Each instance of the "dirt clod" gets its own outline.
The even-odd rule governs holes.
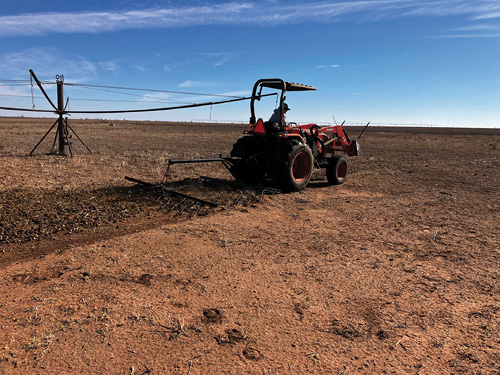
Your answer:
[[[211,309],[206,309],[203,311],[203,315],[208,323],[220,323],[222,320],[222,314],[218,309],[210,308]]]

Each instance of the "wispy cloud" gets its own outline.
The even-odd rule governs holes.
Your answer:
[[[168,93],[151,93],[147,95],[143,95],[140,101],[145,102],[172,102],[172,95]]]
[[[214,64],[215,67],[218,67],[223,65],[232,60],[231,59],[229,56],[224,56],[217,60]]]
[[[226,92],[218,94],[219,95],[227,96],[242,97],[249,96],[251,95],[251,91],[247,90],[240,90],[242,91],[238,91]]]
[[[426,1],[422,1],[421,4],[413,9],[410,8],[406,13],[408,15],[441,16],[464,15],[470,15],[472,20],[481,19],[500,18],[500,3],[496,0],[462,1],[464,0],[428,0]]]
[[[99,67],[107,71],[114,71],[119,69],[119,67],[116,61],[105,61],[107,62],[102,62],[98,63]]]
[[[334,64],[332,65],[320,65],[316,66],[316,69],[325,69],[334,68],[338,68],[341,66],[338,64]]]
[[[239,56],[240,55],[234,52],[211,52],[209,53],[199,53],[198,56],[200,56],[202,60],[205,60],[212,61],[214,67],[218,67],[223,65],[238,58]]]
[[[489,12],[484,12],[484,13],[473,18],[473,20],[482,20],[489,19],[500,18],[500,12],[497,6],[497,9],[495,9]]]
[[[193,103],[224,100],[228,98],[239,98],[249,96],[252,94],[249,90],[240,90],[242,91],[221,92],[214,94],[202,94],[198,95],[194,93],[187,96],[180,93],[180,95],[175,97],[175,102],[184,103]],[[191,81],[187,80],[188,85],[186,86],[178,85],[179,88],[188,88],[205,86],[218,86],[218,83],[208,83]],[[193,84],[193,86],[189,85]]]
[[[195,81],[191,80],[188,80],[178,85],[179,88],[187,88],[204,87],[209,86],[210,84],[206,82]]]
[[[6,16],[0,17],[0,36],[11,35],[43,35],[49,33],[96,33],[132,29],[171,28],[192,25],[235,23],[230,19],[234,16],[242,17],[246,9],[254,8],[253,4],[228,3],[214,6],[169,8],[161,9],[156,8],[143,10],[131,11],[97,12],[25,14],[16,16]]]
[[[500,25],[486,24],[476,24],[474,25],[466,26],[452,29],[448,34],[440,35],[439,38],[475,38],[482,37],[480,38],[491,37],[500,37]]]
[[[29,86],[6,86],[0,85],[0,96],[26,96],[30,94],[30,90]]]
[[[64,73],[70,75],[73,83],[88,81],[98,76],[98,68],[96,64],[81,56],[76,55],[69,57],[59,50],[51,47],[43,48],[32,48],[17,52],[12,53],[8,53],[0,57],[0,65],[4,72],[9,72],[9,75],[17,79],[22,78],[29,79],[29,69],[33,69],[37,75],[42,80],[54,80],[56,74]]]
[[[324,1],[320,2],[296,2],[292,4],[282,1],[229,2],[224,4],[203,6],[160,8],[126,11],[65,13],[42,13],[0,17],[0,36],[37,35],[45,35],[51,33],[98,33],[131,29],[171,28],[204,25],[254,25],[267,26],[308,22],[333,22],[352,17],[359,21],[374,21],[392,18],[427,16],[442,17],[464,15],[473,20],[500,18],[500,3],[495,0],[478,0],[473,2],[466,0],[362,0],[337,2]]]

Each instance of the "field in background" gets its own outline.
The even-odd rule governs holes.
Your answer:
[[[155,183],[163,179],[168,158],[194,158],[227,154],[244,129],[244,125],[117,122],[69,119],[70,124],[94,153],[90,153],[73,137],[74,158],[45,155],[51,149],[54,131],[31,157],[26,156],[55,120],[50,119],[0,118],[0,327],[0,369],[2,373],[107,373],[111,374],[300,373],[366,374],[381,373],[500,373],[497,354],[500,350],[500,308],[498,280],[500,273],[500,203],[498,197],[500,182],[500,129],[368,128],[361,141],[362,156],[350,159],[352,172],[344,186],[328,186],[320,172],[304,192],[285,195],[263,196],[198,215],[168,211],[156,192],[138,187],[123,178],[129,176]],[[199,176],[232,179],[223,166],[215,164],[175,165],[167,184],[182,191],[201,196],[220,193],[221,186],[201,184]],[[354,139],[362,128],[352,128],[349,133]]]

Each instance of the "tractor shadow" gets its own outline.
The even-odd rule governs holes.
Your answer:
[[[308,184],[307,188],[315,189],[326,188],[332,186],[332,184],[326,181],[312,181]]]
[[[326,188],[333,185],[327,180],[325,173],[322,171],[318,171],[313,174],[313,175],[308,185],[307,184],[307,188],[317,189],[322,188]]]

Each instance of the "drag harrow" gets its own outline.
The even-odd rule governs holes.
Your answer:
[[[240,206],[244,207],[261,202],[263,195],[272,195],[281,193],[281,191],[274,189],[246,185],[235,182],[203,176],[197,179],[188,179],[181,181],[169,183],[163,182],[159,184],[153,184],[134,178],[126,176],[125,179],[135,183],[153,192],[155,201],[160,205],[160,209],[171,213],[176,217],[184,215],[192,218],[198,216],[204,216],[210,213],[227,209],[231,207]],[[198,193],[197,196],[178,191],[180,189],[190,189]],[[173,186],[177,187],[177,191],[172,189]],[[202,197],[198,196],[203,193]]]

